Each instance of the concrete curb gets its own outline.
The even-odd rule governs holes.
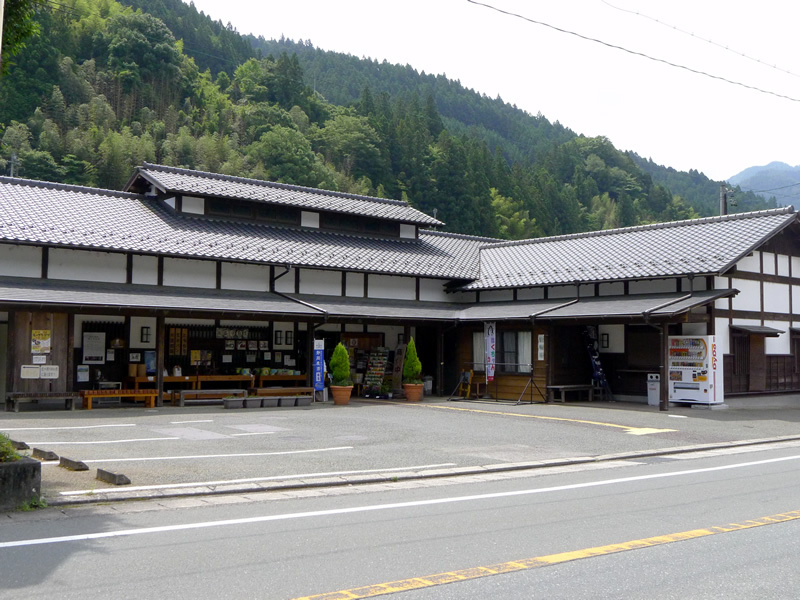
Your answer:
[[[604,455],[501,464],[410,472],[330,477],[305,480],[297,479],[280,481],[239,483],[230,485],[170,487],[153,490],[117,489],[102,490],[78,496],[58,496],[46,498],[48,506],[62,506],[96,504],[138,500],[271,492],[281,492],[397,482],[528,470],[675,455],[695,452],[761,445],[800,440],[800,435],[793,435],[741,441],[700,444],[662,449],[616,453]]]

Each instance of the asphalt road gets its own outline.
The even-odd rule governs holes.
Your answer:
[[[298,598],[346,590],[356,591],[322,597],[350,598],[416,586],[420,589],[395,593],[400,598],[793,598],[800,594],[800,576],[796,568],[800,512],[800,443],[790,443],[527,472],[377,485],[219,498],[189,507],[186,500],[152,501],[42,511],[0,523],[0,598],[140,598],[168,595],[175,598]]]
[[[389,476],[411,473],[423,475],[480,467],[560,460],[592,459],[619,452],[665,451],[700,444],[719,444],[800,434],[800,410],[738,410],[716,411],[676,408],[666,414],[646,405],[604,404],[540,404],[468,403],[431,399],[419,404],[356,401],[343,408],[325,404],[304,408],[248,410],[224,410],[219,406],[110,409],[87,411],[34,411],[0,414],[0,429],[15,439],[67,458],[85,462],[90,471],[71,472],[52,464],[43,464],[43,490],[51,504],[71,498],[78,500],[114,488],[113,494],[166,494],[171,490],[204,488],[215,491],[284,483],[288,487],[311,484],[338,483],[379,473]],[[118,489],[95,479],[97,467],[128,476],[132,485]]]

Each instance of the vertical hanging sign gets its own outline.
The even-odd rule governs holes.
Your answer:
[[[314,380],[314,389],[321,392],[324,388],[324,373],[325,369],[324,358],[324,340],[314,340],[313,372]]]
[[[495,322],[484,322],[485,346],[485,360],[487,381],[493,381],[495,372],[496,362],[496,331]]]

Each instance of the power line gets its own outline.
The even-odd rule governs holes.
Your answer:
[[[676,31],[683,34],[711,44],[726,51],[762,65],[779,71],[792,76],[800,78],[800,75],[772,64],[767,63],[757,58],[752,57],[744,53],[709,39],[700,36],[645,14],[635,11],[616,6],[606,0],[602,0],[602,2],[613,9],[635,15],[649,20]]]
[[[758,193],[776,191],[786,189],[793,187],[800,186],[800,182],[792,184],[790,184],[785,186],[768,189],[762,190],[743,190],[746,191],[751,191],[754,193]]]
[[[682,65],[623,47],[590,37],[543,22],[532,19],[519,14],[504,10],[491,5],[473,0],[465,0],[470,3],[488,8],[505,15],[510,16],[563,33],[564,33],[614,49],[620,50],[629,54],[641,57],[646,59],[713,79],[776,97],[800,103],[800,99],[792,97],[740,82]]]

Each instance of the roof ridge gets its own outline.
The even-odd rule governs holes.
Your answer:
[[[407,201],[401,200],[380,198],[349,193],[276,182],[215,173],[144,162],[136,169],[151,169],[173,173],[194,175],[224,181],[229,181],[250,184],[260,186],[324,195],[396,205],[414,208]]]
[[[629,227],[569,234],[504,242],[489,245],[485,248],[506,247],[576,239],[614,235],[622,233],[660,229],[665,229],[716,222],[731,221],[757,217],[794,213],[794,208],[791,204],[785,207],[725,215],[646,224]]]
[[[144,199],[143,195],[129,192],[125,192],[95,187],[83,186],[53,182],[5,176],[0,176],[0,183],[10,184],[49,189],[91,193],[95,195],[110,195],[123,198],[136,199]]]
[[[502,245],[505,241],[498,238],[493,238],[481,236],[451,232],[438,231],[430,229],[420,229],[419,234],[433,235],[443,237],[447,237],[479,241],[494,242],[500,242],[496,244],[491,245]]]

